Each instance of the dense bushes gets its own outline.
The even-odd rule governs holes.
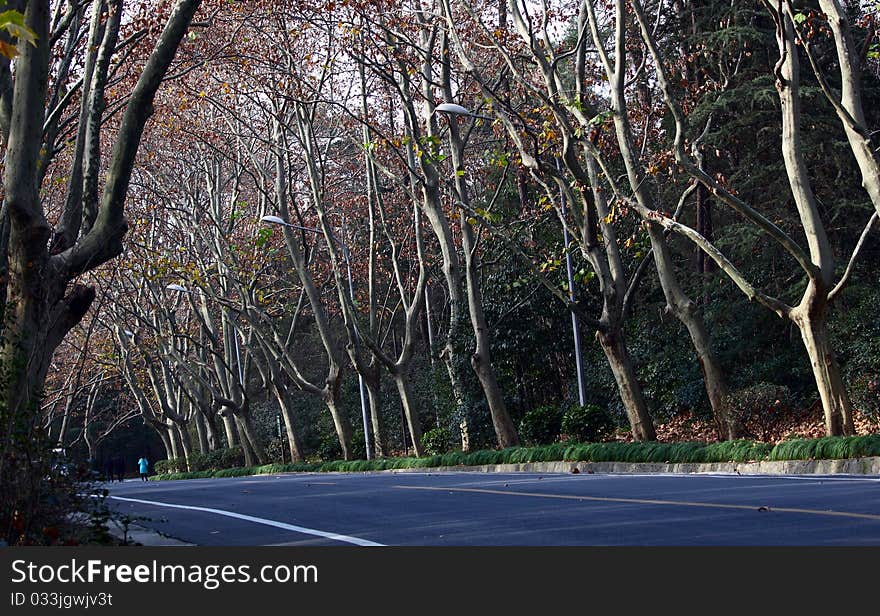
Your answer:
[[[728,403],[735,418],[744,428],[748,434],[762,440],[767,440],[770,431],[778,416],[782,411],[791,408],[791,395],[789,389],[784,386],[761,382],[732,392],[728,398]]]
[[[572,406],[563,413],[561,429],[570,439],[580,442],[593,442],[600,441],[607,437],[613,432],[615,425],[609,413],[603,408],[593,405]]]
[[[240,446],[220,449],[207,453],[194,453],[189,458],[189,469],[187,469],[187,460],[182,457],[159,461],[154,464],[154,471],[159,474],[210,471],[218,471],[224,469],[244,466],[244,455]]]
[[[562,426],[563,418],[562,410],[555,406],[540,406],[527,411],[520,422],[519,435],[524,442],[534,445],[551,443],[558,439]]]
[[[596,405],[571,406],[564,410],[550,405],[535,408],[527,412],[520,422],[519,433],[524,442],[531,445],[550,444],[556,442],[562,433],[568,440],[580,442],[593,442],[600,441],[610,436],[616,426],[608,410]]]
[[[440,455],[449,452],[452,447],[453,436],[450,430],[444,427],[437,427],[423,433],[421,441],[427,455]]]

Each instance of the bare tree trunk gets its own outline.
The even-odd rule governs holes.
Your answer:
[[[291,401],[289,395],[278,386],[274,384],[273,388],[279,403],[281,414],[284,421],[286,432],[288,436],[288,446],[292,462],[296,463],[304,460],[302,444],[298,431],[295,426]]]
[[[425,455],[424,447],[421,441],[422,433],[421,423],[419,419],[417,409],[414,405],[408,375],[404,373],[397,372],[392,374],[397,387],[414,451],[416,456],[420,457]]]
[[[463,249],[465,256],[466,286],[470,319],[476,342],[475,350],[471,358],[471,365],[478,378],[487,401],[498,444],[503,448],[514,446],[519,444],[516,428],[511,419],[496,375],[491,363],[489,330],[482,304],[482,297],[478,279],[478,261],[472,228],[464,211],[460,211]],[[460,190],[465,191],[463,178],[457,175],[457,182],[461,183]],[[463,162],[457,159],[456,167]]]
[[[337,404],[336,397],[330,392],[324,392],[323,400],[329,411],[333,420],[334,426],[343,454],[343,459],[348,460],[353,459],[353,453],[351,448],[352,438],[352,427],[348,417],[340,412]]]
[[[379,366],[378,361],[374,358],[369,370],[363,376],[364,383],[366,387],[369,400],[370,412],[370,419],[373,435],[373,442],[374,454],[376,458],[385,457],[387,450],[387,437],[384,422],[381,413],[381,409],[382,399]]]
[[[234,419],[231,414],[231,410],[227,407],[224,407],[221,411],[221,415],[224,427],[227,443],[227,447],[231,448],[239,445],[238,431],[237,431]]]
[[[648,411],[647,406],[626,346],[623,332],[601,332],[597,332],[597,338],[604,352],[615,379],[635,440],[640,441],[647,441],[656,440],[656,434]]]
[[[265,454],[261,445],[253,430],[249,413],[236,413],[235,418],[241,437],[241,443],[245,456],[246,466],[252,466],[265,463]]]
[[[683,291],[677,281],[668,244],[659,225],[649,223],[649,234],[652,245],[656,268],[667,303],[667,309],[687,328],[703,374],[705,387],[719,435],[723,439],[739,438],[742,434],[742,428],[736,420],[729,406],[727,386],[715,355],[711,348],[710,339],[703,320],[696,305]]]
[[[207,431],[207,427],[205,421],[204,416],[200,411],[196,410],[194,418],[197,432],[200,453],[206,454],[211,450],[208,442]]]
[[[179,441],[179,437],[172,423],[171,425],[166,424],[165,430],[171,449],[171,454],[174,459],[177,459],[181,457],[181,449]]]
[[[8,248],[8,272],[5,282],[5,309],[0,360],[5,370],[0,399],[10,418],[3,430],[19,423],[30,432],[37,418],[36,404],[52,355],[70,329],[84,317],[95,297],[95,289],[70,282],[120,254],[127,226],[124,217],[125,199],[144,126],[153,110],[153,98],[172,61],[177,47],[200,3],[196,0],[179,0],[170,12],[169,20],[137,81],[121,120],[108,164],[96,222],[83,236],[79,232],[83,216],[74,216],[64,232],[71,242],[49,253],[50,228],[46,218],[41,185],[56,144],[43,142],[51,51],[50,1],[26,2],[25,23],[36,35],[34,45],[22,45],[15,66],[15,81],[10,108],[4,103],[3,141],[6,145],[2,183],[4,190],[3,211],[9,213],[10,230]],[[0,475],[2,477],[9,444],[3,443],[0,458]],[[87,206],[98,209],[97,193]],[[88,95],[96,93],[94,83]]]
[[[705,386],[716,422],[727,427],[727,432],[734,430],[730,420],[731,415],[727,405],[726,385],[723,379],[723,372],[709,344],[705,326],[701,316],[678,282],[674,265],[667,241],[660,226],[651,222],[650,217],[655,212],[654,193],[649,187],[650,179],[645,173],[634,145],[632,129],[627,113],[625,94],[625,79],[627,67],[625,35],[626,31],[626,8],[621,0],[615,3],[616,12],[615,51],[613,71],[609,63],[606,69],[609,80],[612,84],[611,97],[618,147],[625,166],[629,183],[634,195],[641,215],[646,219],[658,276],[667,304],[668,310],[687,328],[698,355],[705,379]]]
[[[475,339],[475,350],[471,357],[471,365],[477,376],[487,401],[498,444],[504,448],[520,444],[516,429],[511,419],[494,369],[491,362],[491,345],[489,337],[489,329],[482,303],[479,275],[479,261],[478,248],[469,213],[471,202],[469,190],[466,179],[467,175],[465,163],[465,142],[461,135],[456,119],[448,119],[450,144],[453,164],[455,192],[462,206],[459,211],[462,250],[464,257],[465,284],[470,320]],[[444,53],[442,76],[443,93],[448,103],[452,101],[451,69],[448,54],[448,39],[444,36],[442,49]]]
[[[842,120],[846,135],[862,175],[863,184],[877,212],[880,213],[880,165],[877,160],[865,118],[861,98],[860,69],[861,60],[855,46],[846,14],[839,0],[819,0],[820,7],[826,15],[834,37],[841,80],[841,101],[834,106]]]
[[[159,436],[163,446],[164,454],[164,459],[169,459],[173,458],[173,450],[171,441],[166,430],[153,426]]]
[[[210,413],[212,414],[205,413],[200,410],[196,412],[203,418],[206,431],[208,450],[206,451],[215,451],[220,448],[220,433],[217,424],[217,419],[216,414]]]
[[[855,435],[852,406],[846,390],[829,336],[826,324],[827,302],[825,293],[817,292],[813,283],[810,283],[804,301],[790,313],[790,317],[799,330],[810,361],[823,409],[826,432],[827,436]]]
[[[187,471],[191,470],[189,459],[192,453],[191,441],[185,424],[174,422],[171,428],[180,444],[182,456],[185,461],[186,469]]]

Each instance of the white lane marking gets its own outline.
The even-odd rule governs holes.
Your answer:
[[[359,546],[384,546],[384,544],[373,542],[365,539],[293,525],[281,522],[228,511],[204,507],[192,506],[116,496],[108,497],[117,500],[170,508],[197,511],[211,513],[295,532],[322,537]]]

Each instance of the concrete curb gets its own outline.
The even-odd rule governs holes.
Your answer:
[[[706,463],[673,463],[583,462],[563,461],[471,466],[454,466],[425,468],[397,469],[382,472],[404,473],[409,472],[499,472],[504,473],[519,472],[542,473],[615,473],[648,474],[675,473],[679,474],[700,473],[754,475],[808,474],[825,475],[839,474],[862,475],[880,475],[880,457],[867,457],[832,460],[802,460]]]

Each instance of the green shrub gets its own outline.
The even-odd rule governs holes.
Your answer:
[[[427,431],[422,435],[421,442],[425,450],[428,455],[439,455],[444,454],[450,451],[452,447],[453,436],[450,430],[444,427],[438,427]]]
[[[768,440],[778,414],[792,405],[792,397],[790,391],[787,387],[770,383],[762,382],[757,384],[734,391],[728,397],[728,402],[735,419],[745,428],[746,433],[761,440]]]
[[[374,460],[337,460],[319,463],[274,464],[192,472],[169,472],[154,476],[153,480],[190,479],[208,477],[230,477],[287,472],[361,472],[465,465],[471,466],[552,461],[624,462],[639,463],[699,463],[802,459],[833,459],[875,456],[880,456],[880,435],[872,434],[867,436],[833,437],[785,441],[775,446],[768,443],[742,440],[709,443],[695,442],[662,443],[658,442],[600,442],[558,443],[534,447],[513,447],[502,450],[481,450],[466,454],[459,451],[420,458],[386,458]]]
[[[880,421],[880,372],[871,374],[862,374],[855,378],[851,384],[850,389],[853,404],[866,416],[874,420],[875,422]]]
[[[252,475],[257,474],[260,467],[253,466],[251,467],[237,467],[220,470],[213,473],[213,477],[235,477]]]
[[[245,462],[244,452],[240,446],[217,450],[208,454],[209,458],[210,468],[221,469],[244,466]]]
[[[157,474],[180,473],[187,472],[186,462],[185,458],[179,457],[181,458],[172,458],[155,462],[154,466],[154,470]]]
[[[206,453],[194,453],[189,456],[189,469],[187,469],[186,459],[182,457],[157,461],[154,466],[154,470],[158,474],[180,473],[209,471],[213,471],[244,466],[245,459],[241,447],[237,447],[220,449]]]
[[[337,436],[334,432],[330,433],[322,434],[319,445],[316,452],[322,461],[327,461],[339,459],[342,455],[342,449]]]
[[[566,410],[562,417],[562,432],[572,439],[579,442],[599,442],[611,434],[615,427],[614,421],[606,409],[595,405],[586,405],[584,406],[573,406]]]
[[[557,406],[540,406],[527,411],[520,422],[519,431],[520,437],[527,443],[533,445],[554,443],[558,438],[562,427],[563,413]]]
[[[770,460],[815,459],[840,459],[880,455],[880,435],[871,434],[863,436],[837,437],[827,437],[816,439],[796,439],[779,443],[770,451]]]

